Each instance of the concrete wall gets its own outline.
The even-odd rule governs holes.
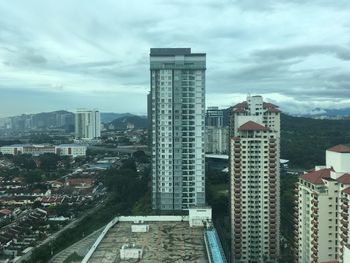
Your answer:
[[[211,208],[207,208],[199,209],[201,208],[197,208],[193,209],[189,209],[189,221],[190,227],[199,226],[203,226],[203,221],[211,221],[212,217],[212,210]]]
[[[318,260],[321,262],[325,261],[330,261],[335,260],[336,242],[337,240],[336,235],[337,223],[336,225],[337,216],[336,218],[337,210],[337,204],[338,192],[339,188],[337,183],[333,181],[325,182],[328,187],[328,194],[319,194],[318,215]]]
[[[350,248],[346,246],[344,246],[344,254],[343,263],[347,263],[350,262]]]
[[[350,172],[350,153],[340,153],[326,150],[326,166],[329,168],[333,167],[333,168],[336,172],[343,173]]]

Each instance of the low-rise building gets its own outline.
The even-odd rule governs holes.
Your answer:
[[[221,244],[215,229],[211,224],[211,208],[205,207],[201,208],[189,208],[189,216],[169,216],[165,215],[143,216],[120,216],[115,218],[109,223],[106,226],[81,262],[83,263],[118,262],[122,260],[130,262],[193,262],[211,263],[214,262],[223,263],[227,263]]]
[[[69,186],[76,188],[89,188],[93,186],[95,182],[95,179],[91,178],[68,178],[66,181],[66,185]]]
[[[0,147],[0,152],[3,154],[17,155],[18,154],[29,154],[35,156],[48,153],[57,154],[63,156],[73,156],[71,157],[85,156],[87,148],[85,145],[71,144],[62,144],[57,146],[42,144],[15,144],[13,145],[4,146]]]
[[[85,145],[71,144],[63,144],[56,146],[55,149],[56,154],[63,156],[70,156],[74,157],[85,156],[86,154],[87,147]]]
[[[12,145],[4,146],[0,147],[0,152],[3,154],[17,155],[18,154],[25,154],[38,155],[46,153],[55,153],[55,147],[50,145],[44,145],[24,144],[16,144]]]

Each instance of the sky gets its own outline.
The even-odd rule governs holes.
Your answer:
[[[282,111],[295,114],[310,112],[317,108],[345,108],[350,106],[350,0],[344,0],[148,0],[130,0],[126,1],[104,0],[12,0],[0,2],[0,117],[64,109],[71,110],[78,108],[97,108],[103,112],[129,112],[142,115],[146,113],[146,97],[149,90],[149,49],[153,47],[192,47],[192,52],[207,53],[206,92],[206,105],[224,108],[244,100],[247,94],[263,95],[265,100],[279,105]]]

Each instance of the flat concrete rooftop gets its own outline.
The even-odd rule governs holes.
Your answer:
[[[187,262],[208,263],[203,234],[205,233],[203,227],[195,228],[190,228],[188,222],[143,222],[151,227],[148,233],[132,233],[131,228],[132,222],[119,222],[112,227],[108,232],[97,248],[88,262],[91,263],[106,263],[129,262],[145,262],[149,263],[160,262],[164,263]],[[120,250],[122,245],[128,243],[133,243],[144,247],[142,260],[133,259],[131,260],[120,260]]]

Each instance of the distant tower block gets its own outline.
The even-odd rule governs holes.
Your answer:
[[[75,114],[75,139],[92,140],[101,137],[101,132],[100,113],[98,110],[78,109]]]

